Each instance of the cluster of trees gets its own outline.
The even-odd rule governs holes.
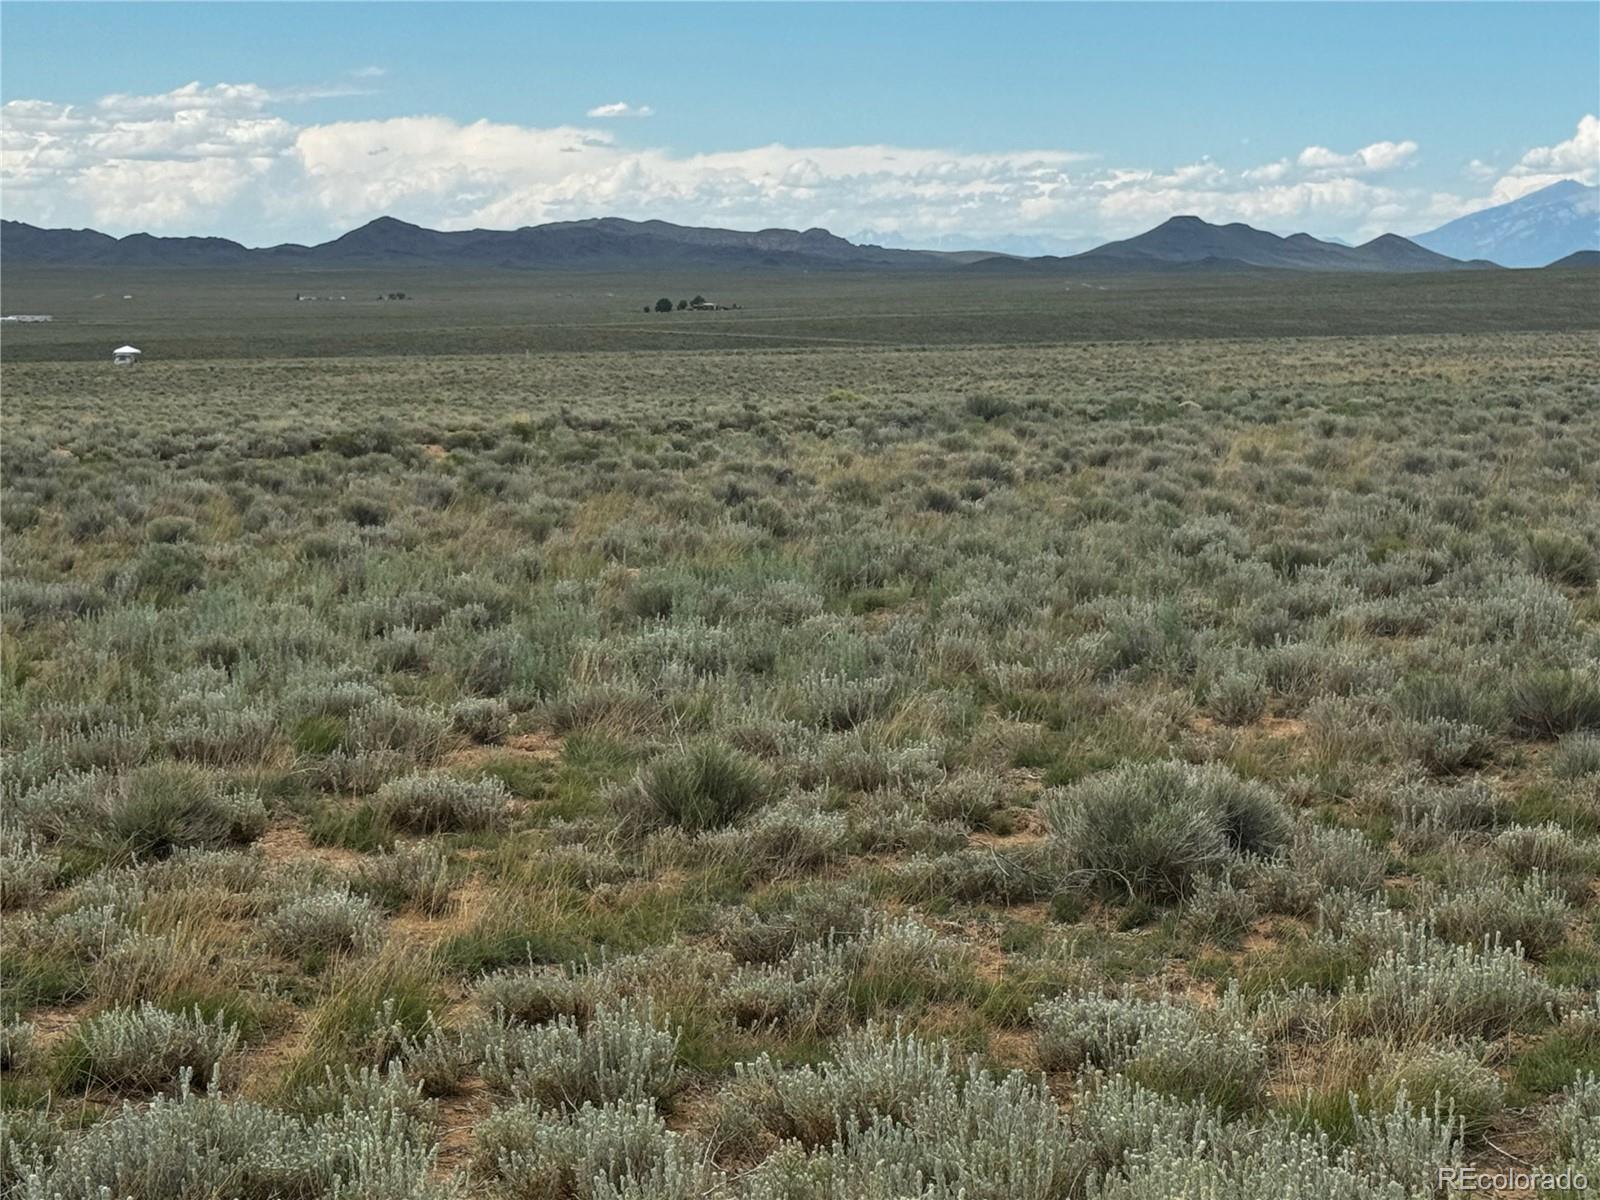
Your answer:
[[[685,310],[693,306],[697,306],[707,303],[703,296],[697,295],[691,300],[679,300],[675,303],[669,298],[664,297],[657,300],[653,307],[654,312],[670,312],[674,310]],[[643,311],[648,312],[652,311],[652,306],[646,306]]]

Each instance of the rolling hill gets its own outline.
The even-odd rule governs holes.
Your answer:
[[[1579,268],[1592,269],[1600,267],[1600,250],[1580,250],[1546,265],[1546,269],[1570,269]]]
[[[91,230],[43,229],[13,221],[0,222],[0,256],[7,263],[116,266],[240,267],[245,265],[459,267],[576,270],[680,265],[706,268],[921,270],[964,268],[985,273],[1056,272],[1103,274],[1261,270],[1344,272],[1424,272],[1484,268],[1493,264],[1458,261],[1390,233],[1353,248],[1300,233],[1285,238],[1241,224],[1213,225],[1193,216],[1176,216],[1146,233],[1067,257],[1026,258],[978,251],[943,252],[852,243],[823,229],[741,231],[609,218],[554,223],[511,230],[436,231],[389,217],[382,217],[315,247],[291,244],[255,249],[221,238],[132,235],[116,238]]]
[[[1397,235],[1386,234],[1354,247],[1320,240],[1302,232],[1284,238],[1243,224],[1213,225],[1193,216],[1175,216],[1152,230],[1129,239],[1111,242],[1063,261],[1079,269],[1096,268],[1123,271],[1175,268],[1224,269],[1246,267],[1307,271],[1400,272],[1482,269],[1490,264],[1460,261],[1425,249]]]
[[[1435,252],[1456,257],[1485,258],[1505,267],[1540,267],[1580,251],[1600,249],[1600,187],[1588,187],[1575,180],[1563,180],[1505,204],[1466,215],[1426,233],[1415,235],[1412,241]]]
[[[92,230],[48,230],[6,220],[0,233],[0,253],[7,262],[110,265],[233,266],[248,263],[320,266],[373,265],[451,265],[471,267],[608,268],[678,263],[726,267],[856,267],[935,268],[969,261],[983,254],[893,249],[851,243],[822,229],[742,231],[680,226],[660,221],[637,222],[614,218],[555,223],[512,230],[436,231],[384,216],[316,247],[290,244],[254,249],[220,238],[164,238],[139,233],[118,239]]]

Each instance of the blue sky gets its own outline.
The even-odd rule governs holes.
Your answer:
[[[8,216],[54,224],[221,234],[250,242],[317,239],[384,212],[439,226],[510,225],[609,213],[741,226],[813,224],[894,241],[950,245],[1010,238],[1051,248],[1131,233],[1177,211],[1347,237],[1420,229],[1558,177],[1594,178],[1592,115],[1600,104],[1600,4],[1364,4],[40,4],[9,1],[0,10],[0,99],[5,102],[4,200]],[[618,104],[649,115],[606,116]]]

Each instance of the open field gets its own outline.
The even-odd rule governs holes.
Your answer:
[[[505,276],[436,289],[387,273],[363,290],[416,290],[418,301],[293,303],[251,281],[219,317],[202,316],[224,285],[8,271],[6,311],[55,311],[57,322],[5,331],[0,1086],[0,1197],[45,1197],[627,1200],[1108,1200],[1434,1197],[1439,1165],[1577,1164],[1600,1180],[1600,358],[1590,277],[1576,273],[1314,281],[1029,282],[593,281],[516,308]],[[746,306],[727,314],[637,314],[657,294],[702,293]],[[100,361],[122,339],[150,351],[134,370]]]
[[[851,272],[686,272],[619,276],[589,273],[375,269],[225,272],[202,269],[117,269],[14,267],[6,271],[5,312],[52,314],[50,324],[7,326],[3,359],[104,361],[113,347],[129,341],[155,359],[280,358],[361,355],[396,356],[662,350],[1008,345],[1138,339],[1592,330],[1600,304],[1600,273],[1591,270],[1474,272],[1437,275],[1301,275],[1273,272],[1147,276],[997,276],[960,271],[864,275]],[[640,311],[660,298],[689,299],[698,293],[739,311],[657,314]],[[376,299],[396,290],[414,297],[404,302]],[[325,298],[297,302],[298,293]]]

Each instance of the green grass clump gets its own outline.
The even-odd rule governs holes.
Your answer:
[[[181,849],[247,845],[265,829],[266,813],[258,796],[230,789],[218,774],[185,764],[154,763],[117,776],[86,778],[62,797],[62,802],[42,816],[42,825],[57,838],[64,851],[84,864],[120,863],[164,858]]]
[[[1576,732],[1600,729],[1600,685],[1591,675],[1572,670],[1545,670],[1521,674],[1512,678],[1507,687],[1507,703],[1512,730],[1519,737],[1535,740],[1547,740]]]
[[[1162,903],[1184,898],[1203,879],[1216,877],[1238,854],[1273,854],[1287,843],[1292,826],[1282,806],[1263,785],[1240,779],[1221,766],[1194,767],[1176,762],[1122,766],[1052,795],[1045,803],[1046,819],[1075,870],[1104,890]]]
[[[623,821],[643,830],[671,826],[693,833],[723,828],[743,814],[759,806],[771,795],[773,784],[764,769],[752,759],[718,742],[702,742],[663,756],[642,769],[631,785],[616,792],[615,805]]]

